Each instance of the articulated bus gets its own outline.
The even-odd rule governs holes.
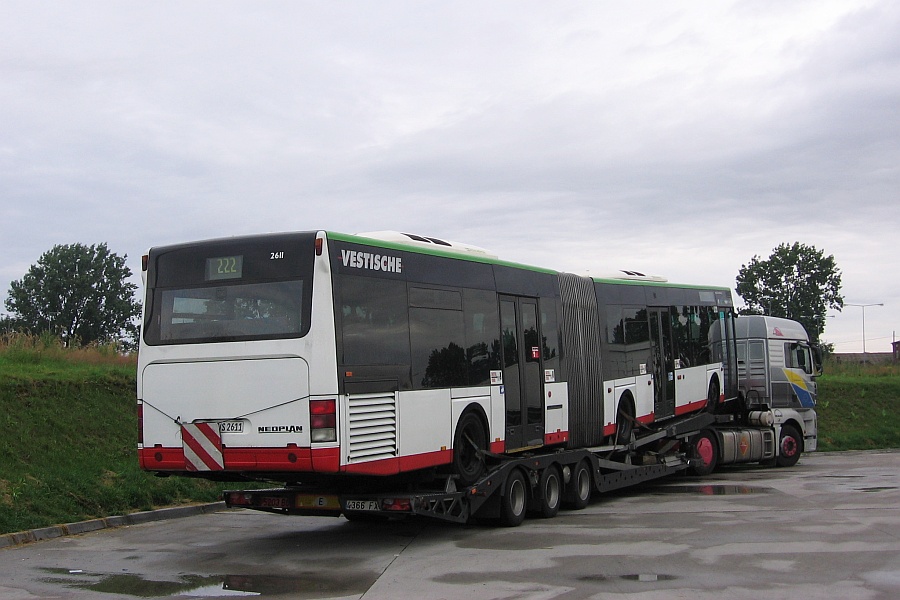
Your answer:
[[[315,231],[230,238],[152,248],[144,258],[142,271],[146,292],[138,365],[139,459],[144,470],[225,480],[318,481],[336,485],[351,478],[411,478],[448,473],[466,485],[484,474],[484,455],[516,455],[543,450],[585,448],[626,442],[636,429],[699,411],[727,412],[737,396],[737,361],[732,300],[728,288],[677,285],[631,272],[599,279],[506,262],[479,248],[426,237],[389,232],[354,235]]]

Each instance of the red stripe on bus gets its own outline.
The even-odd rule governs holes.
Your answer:
[[[452,450],[445,450],[414,455],[345,465],[342,469],[344,472],[375,475],[392,475],[410,471],[448,464],[452,463]]]
[[[559,444],[568,441],[568,431],[561,431],[559,432],[549,433],[545,433],[544,438],[544,445],[550,445]]]
[[[676,406],[675,413],[676,415],[680,415],[700,410],[705,406],[708,401],[707,399],[703,399],[698,401],[689,403],[685,405],[680,406]]]

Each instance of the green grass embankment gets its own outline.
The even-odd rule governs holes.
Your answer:
[[[819,421],[818,449],[823,451],[900,448],[900,365],[864,365],[829,363],[825,367],[825,374],[818,379],[819,393],[817,410]]]
[[[136,453],[137,429],[134,361],[111,354],[65,351],[51,347],[0,347],[0,533],[9,533],[28,529],[197,501],[219,500],[221,487],[204,481],[176,478],[158,478],[139,470]]]

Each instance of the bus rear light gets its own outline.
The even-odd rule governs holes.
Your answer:
[[[321,256],[323,253],[323,238],[316,238],[315,243],[315,250],[316,256]]]
[[[313,429],[311,432],[311,442],[332,442],[336,441],[336,430],[332,428],[330,429],[324,428],[322,429]]]
[[[312,442],[336,442],[336,402],[333,398],[324,400],[312,400],[309,402],[310,422],[310,438]]]

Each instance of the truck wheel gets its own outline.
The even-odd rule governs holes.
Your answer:
[[[590,501],[593,484],[591,470],[587,461],[583,460],[573,470],[571,477],[566,487],[565,502],[566,507],[575,510],[580,510],[586,507]]]
[[[562,497],[562,482],[559,468],[552,464],[543,471],[540,478],[538,490],[540,497],[535,499],[536,509],[542,518],[554,518],[558,513],[560,508]]]
[[[691,441],[689,454],[690,462],[690,471],[698,476],[706,476],[713,472],[718,462],[718,443],[716,434],[708,429],[700,431]]]
[[[790,467],[795,465],[798,461],[803,450],[803,439],[795,427],[791,425],[784,425],[781,429],[779,445],[779,454],[776,460],[777,467]]]
[[[482,477],[486,470],[483,451],[487,449],[487,434],[480,418],[474,411],[467,411],[459,420],[454,438],[453,455],[453,470],[459,476],[458,481],[462,486],[468,486],[476,482]]]
[[[528,485],[525,477],[520,469],[514,469],[507,478],[504,484],[503,494],[501,498],[501,510],[500,521],[503,526],[512,527],[520,525],[524,520],[527,509],[528,501]]]

